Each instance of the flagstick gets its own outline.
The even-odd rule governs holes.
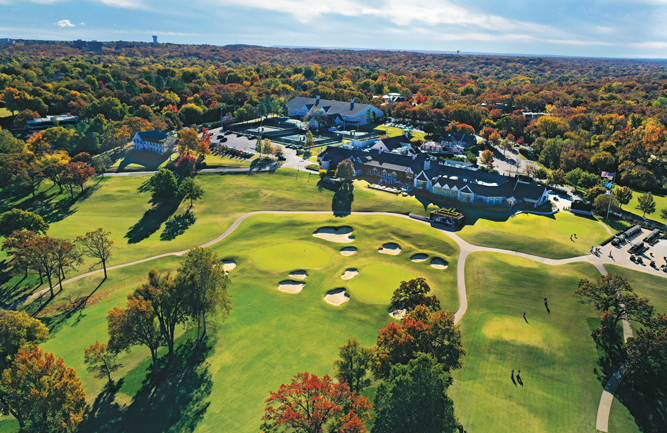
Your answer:
[[[610,207],[613,197],[613,189],[614,185],[613,185],[615,178],[615,172],[614,175],[612,179],[612,184],[610,190],[610,199],[609,201],[607,214],[605,220],[605,222],[609,223],[608,222],[608,217],[610,209]]]

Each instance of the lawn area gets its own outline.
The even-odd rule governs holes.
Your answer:
[[[544,216],[529,214],[519,214],[511,217],[505,221],[494,221],[482,219],[475,221],[473,225],[466,225],[458,234],[464,239],[472,244],[505,249],[551,258],[558,259],[573,257],[588,254],[592,245],[598,245],[610,235],[601,224],[592,219],[576,216],[566,212],[560,212],[552,216]],[[570,234],[576,234],[577,240],[570,241]]]
[[[667,278],[664,278],[642,272],[629,269],[615,265],[605,264],[605,269],[610,273],[618,274],[626,278],[639,297],[646,297],[655,308],[657,313],[662,314],[667,314]]]
[[[128,150],[123,157],[118,159],[108,168],[107,172],[121,172],[144,171],[155,171],[167,164],[170,159],[169,155],[143,151],[132,150]]]
[[[11,111],[6,108],[2,107],[4,108],[0,108],[0,118],[9,117],[12,115]]]
[[[652,194],[656,204],[656,209],[655,213],[646,215],[647,218],[651,219],[667,224],[667,219],[661,217],[661,209],[667,209],[667,195]],[[640,195],[644,194],[644,192],[633,190],[633,197],[628,205],[623,206],[623,209],[636,214],[640,219],[643,213],[637,207],[639,203],[638,199]]]
[[[388,127],[385,125],[380,125],[375,128],[375,130],[380,132],[384,131],[390,137],[399,136],[404,133],[405,129],[393,127]],[[411,132],[411,138],[421,140],[425,140],[425,133],[421,132]]]
[[[258,156],[257,154],[250,159],[245,159],[233,158],[225,156],[212,153],[206,156],[204,160],[207,166],[206,168],[231,167],[250,167],[252,160],[257,158]]]
[[[328,290],[349,285],[339,277],[345,269],[352,267],[363,269],[372,263],[389,269],[399,267],[427,279],[445,309],[455,310],[458,305],[456,286],[456,257],[459,249],[446,235],[417,222],[395,217],[369,216],[349,216],[344,219],[345,224],[353,227],[355,239],[352,243],[340,244],[313,237],[312,233],[320,227],[339,225],[342,219],[324,215],[258,215],[245,220],[231,236],[213,247],[221,258],[235,260],[238,266],[230,272],[233,309],[227,321],[216,326],[213,351],[201,368],[209,386],[190,391],[189,386],[172,390],[178,397],[175,402],[160,394],[142,406],[138,416],[132,411],[133,399],[145,381],[149,355],[147,349],[139,348],[121,356],[124,367],[113,376],[125,379],[113,402],[100,397],[91,421],[98,431],[151,432],[192,430],[164,424],[179,414],[178,423],[188,420],[195,432],[257,432],[268,392],[276,389],[298,372],[308,371],[319,375],[332,374],[332,364],[346,338],[356,336],[365,347],[374,344],[378,329],[385,327],[390,319],[385,305],[372,305],[353,298],[337,308],[322,300]],[[97,340],[106,341],[106,316],[109,309],[126,304],[125,296],[137,286],[152,266],[160,270],[176,269],[178,257],[168,257],[109,272],[109,278],[91,297],[92,301],[84,308],[72,310],[76,299],[90,294],[102,279],[100,275],[84,278],[69,286],[42,312],[40,318],[54,329],[51,339],[41,347],[60,356],[79,373],[90,402],[94,402],[104,385],[104,380],[94,378],[83,365],[83,349]],[[269,242],[273,245],[308,244],[325,251],[331,262],[318,269],[309,269],[305,288],[298,294],[288,294],[277,291],[277,284],[288,276],[289,270],[265,270],[255,266],[255,257]],[[427,264],[410,262],[410,256],[417,252],[437,255],[451,263],[447,270],[436,270]],[[376,247],[387,241],[399,243],[404,251],[397,256],[379,254]],[[343,246],[358,247],[356,255],[346,257],[338,253]],[[304,262],[295,263],[298,268],[305,268]]]
[[[253,262],[257,268],[264,270],[292,270],[301,268],[308,269],[324,267],[331,263],[332,257],[327,251],[316,245],[305,242],[285,242],[271,245],[260,249],[255,252],[252,258]]]
[[[468,432],[594,432],[597,409],[602,388],[594,372],[597,362],[596,348],[586,319],[597,317],[593,309],[578,302],[572,295],[580,278],[595,278],[599,274],[592,265],[579,263],[557,266],[550,266],[515,256],[491,253],[473,253],[466,263],[466,280],[469,308],[461,323],[464,345],[468,352],[463,369],[455,373],[455,383],[451,391],[459,420]],[[511,369],[520,370],[524,386],[512,383]],[[543,298],[547,298],[551,313],[546,312]],[[522,317],[526,311],[527,324]]]
[[[407,281],[418,277],[405,269],[384,265],[371,265],[359,270],[360,274],[351,280],[349,284],[351,291],[351,295],[363,302],[375,304],[388,304],[395,289],[399,286],[401,281]]]

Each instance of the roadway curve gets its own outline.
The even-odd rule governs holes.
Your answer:
[[[471,244],[452,231],[444,229],[439,229],[457,243],[460,249],[457,267],[457,286],[459,298],[459,306],[455,314],[455,323],[459,323],[465,314],[468,306],[465,282],[465,263],[468,256],[475,252],[491,252],[515,255],[540,262],[549,265],[557,265],[580,262],[592,263],[603,275],[607,273],[603,264],[615,264],[623,266],[604,254],[597,256],[591,254],[564,259],[551,259],[529,254],[509,250],[479,246]],[[609,415],[614,393],[623,378],[625,364],[614,375],[604,389],[599,406],[596,423],[596,428],[601,431],[607,432]],[[332,211],[255,211],[240,216],[223,234],[204,244],[200,247],[208,247],[222,241],[230,235],[249,217],[262,214],[291,214],[332,215]],[[127,263],[108,267],[107,270],[118,269],[169,256],[181,256],[189,250],[182,250],[177,252],[166,253]],[[354,215],[378,215],[398,217],[408,219],[430,225],[429,222],[402,214],[379,212],[353,212]],[[6,309],[13,309],[22,304],[38,297],[51,289],[46,288],[12,304]],[[64,285],[104,271],[100,269],[82,274],[61,282]],[[632,336],[632,330],[628,321],[623,320],[624,340]]]

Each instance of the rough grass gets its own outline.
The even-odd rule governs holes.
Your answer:
[[[581,305],[572,295],[580,278],[595,278],[598,274],[593,266],[586,264],[550,266],[514,256],[502,254],[473,253],[465,264],[469,308],[461,323],[465,346],[468,351],[463,369],[455,373],[455,383],[452,392],[458,417],[468,432],[594,432],[597,407],[602,388],[594,373],[598,355],[585,319],[596,315],[588,306]],[[511,369],[520,370],[524,386],[511,381]],[[548,298],[551,314],[547,313],[543,299]],[[525,311],[529,324],[521,317]]]
[[[646,217],[663,223],[663,224],[667,224],[667,219],[663,218],[661,214],[661,209],[667,209],[667,196],[663,195],[653,194],[654,201],[656,202],[656,209],[655,213],[651,214],[647,214]],[[638,200],[640,195],[644,194],[645,192],[633,190],[633,197],[629,204],[622,207],[625,210],[631,212],[637,215],[637,219],[641,219],[643,212],[637,208],[639,202]]]
[[[667,278],[657,276],[625,268],[617,265],[605,264],[605,269],[610,273],[619,274],[627,279],[637,294],[638,296],[647,298],[654,307],[657,313],[662,314],[667,314]]]
[[[552,216],[544,216],[529,214],[521,214],[511,217],[505,221],[495,221],[479,219],[472,225],[465,226],[459,233],[461,237],[472,244],[505,249],[556,259],[573,257],[588,254],[592,245],[598,245],[609,236],[604,227],[593,219],[583,218],[562,211]],[[577,239],[570,240],[570,234],[577,234]]]

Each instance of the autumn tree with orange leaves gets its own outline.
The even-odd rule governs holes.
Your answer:
[[[79,186],[83,193],[83,186],[88,179],[96,175],[95,169],[91,166],[83,162],[70,162],[65,166],[61,177],[63,185],[69,190],[72,198],[73,198],[73,191],[75,186]]]
[[[459,326],[454,324],[454,315],[450,312],[443,311],[431,312],[424,305],[419,305],[398,323],[390,323],[386,328],[379,330],[375,352],[376,360],[372,368],[376,378],[386,379],[389,375],[393,365],[400,364],[406,365],[409,361],[416,358],[421,353],[430,354],[447,372],[462,367],[461,358],[466,352],[462,345],[462,338]]]
[[[207,138],[207,133],[203,138],[198,135],[197,131],[193,128],[184,128],[178,132],[178,137],[177,150],[182,155],[191,155],[189,154],[205,155],[210,154],[210,137]]]
[[[335,432],[340,433],[363,433],[367,431],[365,424],[370,418],[370,413],[372,406],[369,400],[351,391],[346,383],[337,384],[327,375],[321,378],[313,374],[306,372],[298,374],[292,379],[290,384],[281,384],[277,392],[271,391],[262,421],[260,431],[264,433],[283,431],[313,433]]]

